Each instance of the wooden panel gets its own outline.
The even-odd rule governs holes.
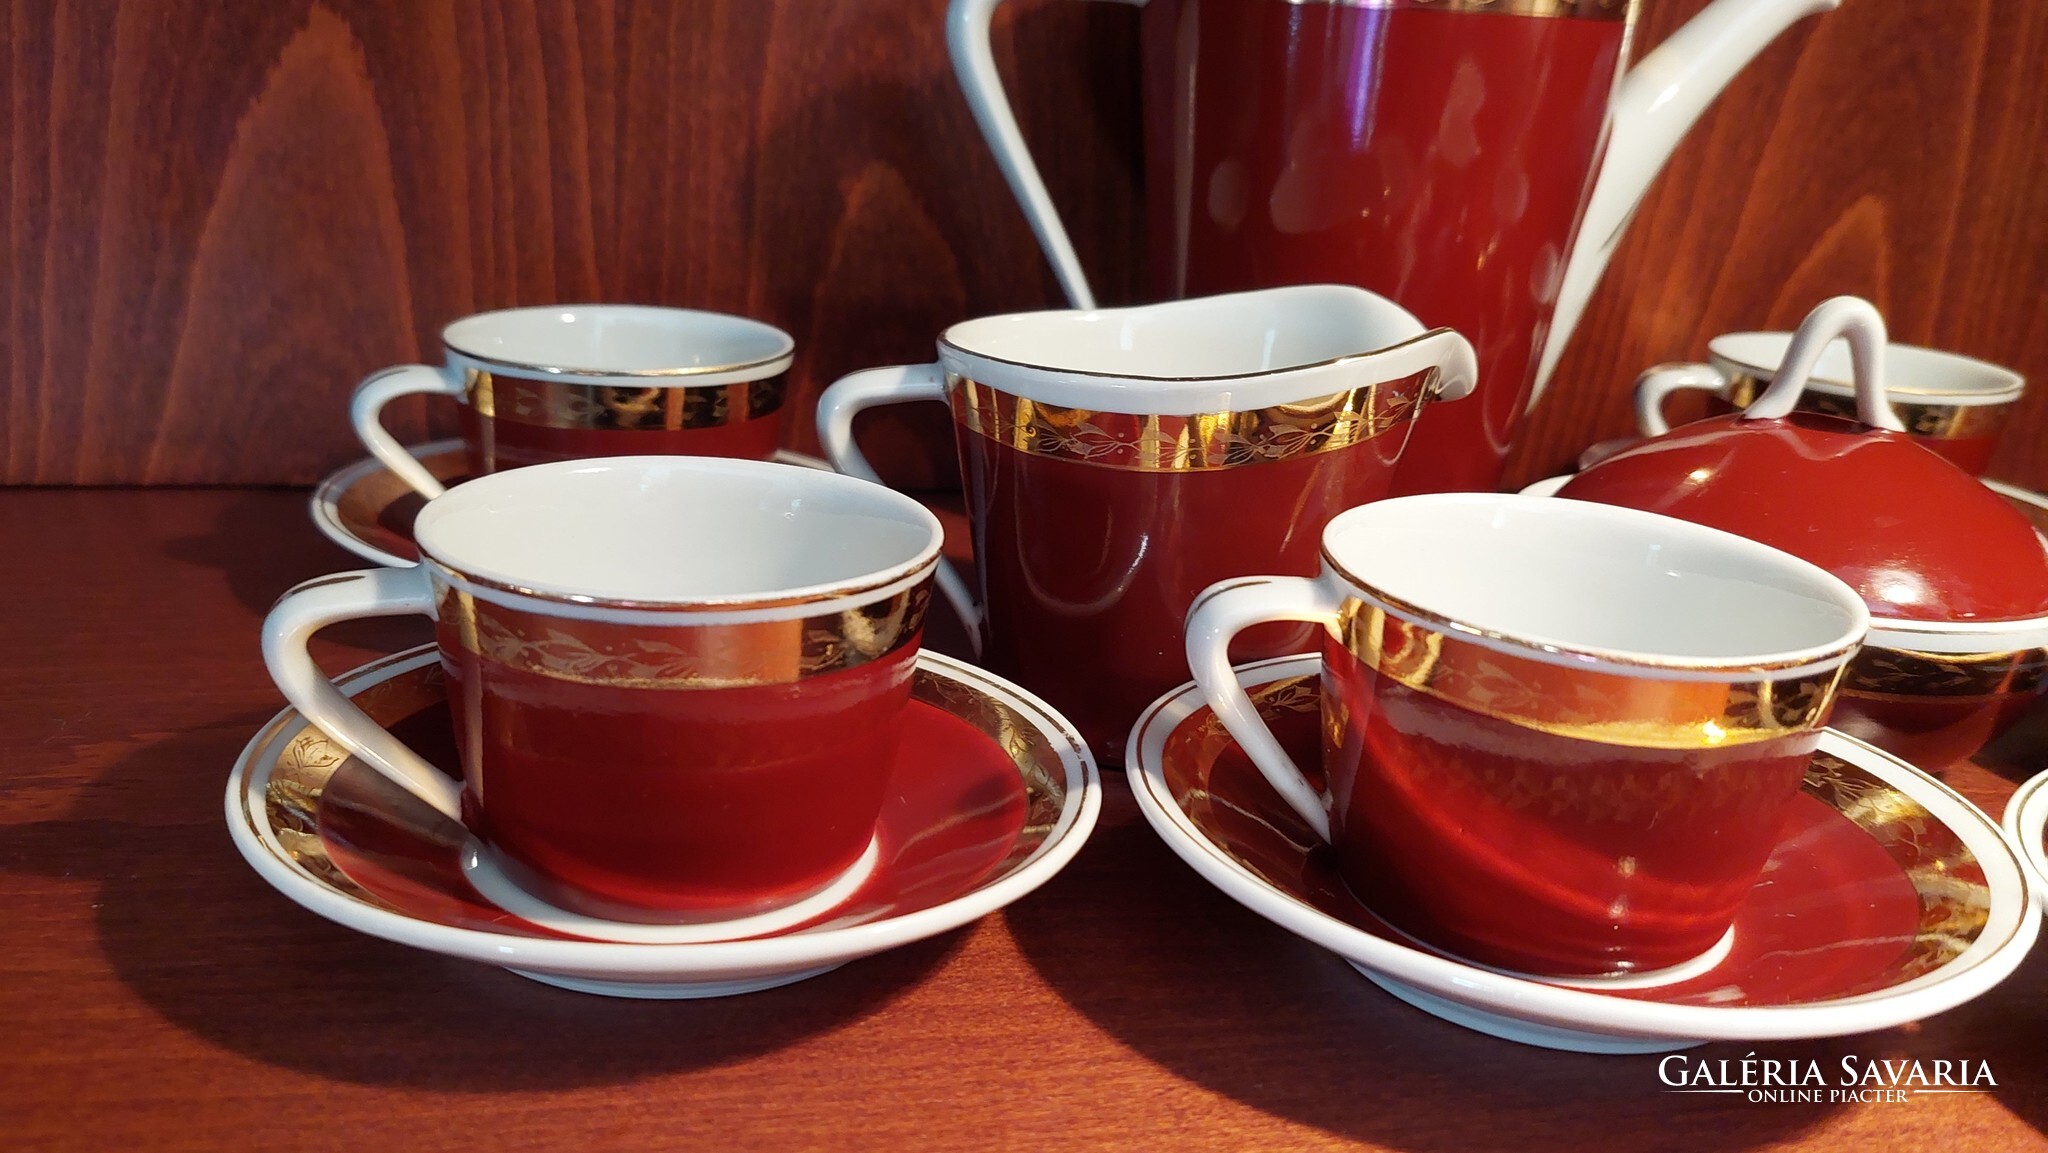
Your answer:
[[[342,413],[354,381],[379,365],[431,355],[440,323],[478,308],[567,299],[640,300],[751,313],[789,328],[799,340],[798,396],[856,367],[922,358],[943,326],[964,316],[1057,303],[1057,290],[969,120],[942,48],[943,0],[695,0],[688,4],[623,0],[293,0],[225,6],[198,0],[13,0],[6,39],[6,260],[0,275],[5,481],[42,483],[306,482],[359,453]],[[1823,295],[1854,290],[1878,300],[1901,338],[1965,351],[2047,377],[2048,192],[2034,176],[2048,159],[2048,7],[2031,0],[1851,0],[1842,11],[1807,21],[1751,68],[1694,132],[1647,200],[1511,466],[1514,482],[1558,471],[1588,442],[1628,431],[1627,384],[1649,362],[1696,356],[1715,332],[1792,324]],[[1105,300],[1133,299],[1139,267],[1135,14],[1124,5],[1011,0],[998,23],[998,52],[1057,199]],[[944,483],[950,456],[936,411],[910,414],[866,431],[905,484]],[[2048,395],[2030,397],[1993,471],[2048,487]],[[1705,0],[1643,0],[1642,45],[1652,45]],[[402,435],[425,436],[427,412],[417,400],[394,411]]]
[[[4,272],[5,468],[0,480],[43,483],[306,482],[360,453],[344,420],[347,393],[377,366],[435,355],[439,325],[475,309],[558,300],[638,300],[747,313],[785,326],[798,338],[800,396],[859,366],[926,358],[943,326],[974,313],[1039,306],[1057,291],[956,90],[943,45],[943,3],[608,0],[296,0],[224,6],[205,0],[16,0],[6,38],[7,267]],[[1135,266],[1137,119],[1119,59],[1135,59],[1135,21],[1126,9],[1039,1],[1013,4],[1016,42],[1043,62],[1019,102],[1033,135],[1067,138],[1049,175],[1096,268]],[[913,451],[909,440],[944,441],[929,413],[926,438],[898,426],[894,456],[945,462],[952,453]],[[394,431],[423,436],[421,401],[393,408]]]

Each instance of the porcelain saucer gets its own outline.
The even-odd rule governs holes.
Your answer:
[[[2035,893],[2043,906],[2044,912],[2048,912],[2048,842],[2048,808],[2048,772],[2042,772],[2022,783],[2005,808],[2002,823],[2005,830],[2020,850],[2029,867],[2034,871]]]
[[[374,457],[360,460],[327,476],[314,490],[309,502],[312,519],[320,531],[337,545],[373,563],[395,567],[415,565],[419,557],[411,535],[413,520],[425,501]],[[445,439],[406,449],[438,480],[450,486],[468,477],[464,445],[460,439]],[[829,470],[831,465],[817,457],[780,449],[773,459],[784,463]]]
[[[267,882],[307,909],[357,931],[442,954],[498,965],[538,981],[584,992],[639,998],[700,998],[748,992],[795,982],[857,959],[954,929],[1019,899],[1058,873],[1086,841],[1100,811],[1100,787],[1091,753],[1073,728],[1035,697],[963,662],[926,651],[920,658],[888,801],[877,826],[878,861],[853,893],[799,926],[755,937],[702,943],[635,943],[577,937],[524,920],[487,900],[464,877],[466,830],[397,789],[288,708],[253,738],[232,771],[225,797],[228,827],[240,852]],[[337,684],[373,717],[443,768],[455,764],[442,667],[431,644],[376,661],[337,679]]]
[[[1189,684],[1157,701],[1140,720],[1131,740],[1130,781],[1145,816],[1176,853],[1227,895],[1289,931],[1339,954],[1381,988],[1427,1012],[1475,1030],[1531,1045],[1586,1052],[1656,1052],[1718,1040],[1757,1041],[1859,1033],[1924,1018],[1967,1002],[2010,974],[2034,942],[2039,927],[2025,870],[1992,821],[1946,786],[1869,745],[1829,731],[1787,819],[1785,834],[1734,927],[1731,946],[1722,958],[1662,983],[1551,982],[1480,968],[1412,942],[1354,899],[1335,870],[1333,854],[1273,791]],[[1320,658],[1310,654],[1245,665],[1238,676],[1284,745],[1311,764],[1320,740]]]

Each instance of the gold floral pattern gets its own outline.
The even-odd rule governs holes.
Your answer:
[[[461,647],[498,664],[558,680],[619,687],[675,689],[705,689],[783,683],[852,668],[887,656],[918,641],[932,592],[929,577],[908,590],[853,608],[819,616],[737,624],[692,624],[682,615],[674,626],[629,625],[542,615],[484,601],[453,585],[437,580],[439,618]]]
[[[997,743],[1018,768],[1025,781],[1028,800],[1024,833],[1011,857],[1028,854],[1049,835],[1064,806],[1066,793],[1065,761],[1049,733],[972,679],[967,671],[939,673],[920,667],[913,678],[912,698],[956,716]],[[1077,743],[1068,737],[1069,752],[1078,751]]]
[[[1948,654],[1866,646],[1852,659],[1841,690],[1844,695],[1865,698],[1970,698],[2028,694],[2048,688],[2048,650],[2032,649],[1980,654]]]
[[[471,368],[464,377],[469,402],[479,415],[551,428],[585,430],[687,430],[716,427],[769,415],[780,410],[786,391],[786,375],[780,374],[760,380],[714,385],[599,385],[508,376]]]
[[[319,835],[319,807],[330,779],[350,760],[350,754],[319,728],[306,723],[278,752],[268,767],[263,793],[264,810],[277,841],[290,861],[331,888],[381,907],[389,907],[365,894],[330,857]],[[372,684],[350,695],[355,704],[380,726],[445,700],[447,674],[439,663],[427,663]],[[414,653],[401,653],[356,671],[358,677],[415,657]],[[297,713],[289,713],[280,723],[299,719]]]
[[[956,421],[970,431],[1026,453],[1133,471],[1174,472],[1234,468],[1332,451],[1365,442],[1412,421],[1438,392],[1440,373],[1435,368],[1396,380],[1268,408],[1187,415],[1140,415],[1051,406],[1006,393],[976,381],[949,373],[947,390]]]
[[[1856,766],[1832,754],[1820,752],[1815,754],[1804,781],[1803,790],[1832,806],[1871,835],[1900,866],[1920,897],[1921,915],[1908,958],[1901,964],[1906,978],[1940,968],[1966,950],[1981,935],[1988,922],[1992,895],[1980,863],[1956,834],[1915,801]]]
[[[1637,748],[1684,749],[1720,748],[1816,731],[1822,726],[1842,675],[1842,667],[1727,682],[1675,680],[1561,666],[1505,653],[1395,617],[1377,605],[1351,597],[1340,612],[1340,633],[1348,650],[1369,669],[1444,702],[1526,728],[1574,739]]]

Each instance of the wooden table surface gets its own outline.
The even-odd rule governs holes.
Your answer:
[[[0,635],[9,658],[0,664],[0,1148],[357,1148],[1017,1148],[1131,1146],[1213,1149],[1367,1148],[1964,1150],[2048,1148],[2048,957],[2037,956],[1982,1000],[1915,1026],[1855,1037],[1695,1050],[1704,1057],[1955,1059],[1989,1062],[1995,1091],[1870,1105],[1768,1105],[1666,1093],[1654,1057],[1594,1057],[1526,1049],[1439,1022],[1378,992],[1337,959],[1241,909],[1180,864],[1142,821],[1120,775],[1110,775],[1101,826],[1070,869],[1039,892],[971,927],[782,989],[711,1002],[630,1002],[583,996],[355,934],[298,909],[244,866],[221,823],[221,788],[241,745],[281,704],[258,659],[256,624],[277,593],[304,577],[357,565],[313,532],[299,490],[0,490]],[[1994,814],[2047,740],[2021,736],[1951,780]],[[385,621],[333,629],[321,657],[336,671],[426,636],[424,621]]]

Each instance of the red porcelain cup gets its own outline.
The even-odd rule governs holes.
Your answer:
[[[470,829],[480,843],[477,873],[515,898],[603,920],[705,925],[704,940],[769,931],[873,862],[871,842],[906,701],[942,534],[935,516],[914,501],[876,485],[808,468],[700,457],[634,457],[540,465],[479,478],[428,504],[418,520],[419,567],[344,573],[307,582],[284,596],[265,622],[265,660],[283,693],[316,725],[397,784]],[[312,632],[343,619],[411,613],[434,617],[464,769],[460,783],[440,774],[336,691],[305,653]]]
[[[1886,399],[1910,437],[1975,476],[1984,475],[2002,430],[2024,391],[2025,379],[2010,369],[1959,354],[1891,343],[1883,348]],[[1754,332],[1722,335],[1709,342],[1707,363],[1660,365],[1639,377],[1635,393],[1638,429],[1645,436],[1659,436],[1671,430],[1663,409],[1670,397],[1689,391],[1706,393],[1709,414],[1723,415],[1747,409],[1768,387],[1791,345],[1792,333]],[[1824,349],[1794,403],[1800,410],[1852,418],[1857,414],[1856,387],[1846,343],[1835,342]]]
[[[841,471],[874,478],[851,437],[853,415],[865,407],[918,399],[942,400],[952,408],[974,539],[974,582],[941,568],[939,585],[977,635],[984,664],[1043,697],[1074,721],[1099,757],[1119,764],[1130,725],[1151,700],[1185,679],[1179,631],[1195,594],[1218,579],[1261,571],[1313,571],[1319,528],[1336,511],[1386,496],[1414,418],[1429,403],[1463,397],[1473,384],[1472,348],[1449,329],[1428,331],[1403,309],[1361,289],[1320,284],[1126,309],[1030,313],[970,320],[944,333],[937,363],[856,373],[832,385],[819,400],[819,429],[825,453]],[[1245,659],[1295,652],[1310,642],[1303,629],[1279,627],[1245,639]]]
[[[1778,840],[1781,811],[1798,790],[1844,669],[1868,626],[1868,610],[1851,587],[1814,565],[1734,535],[1641,511],[1516,495],[1450,494],[1396,498],[1340,514],[1323,531],[1320,576],[1243,578],[1207,589],[1188,616],[1187,659],[1207,701],[1270,783],[1335,849],[1341,872],[1360,900],[1418,941],[1482,965],[1550,977],[1600,977],[1661,971],[1717,957],[1738,909]],[[1231,669],[1229,643],[1240,630],[1279,619],[1323,626],[1323,785],[1311,783],[1260,721]]]
[[[376,458],[429,501],[441,495],[445,487],[405,451],[380,423],[382,407],[398,397],[419,393],[449,395],[461,402],[461,425],[472,476],[552,461],[627,455],[677,454],[766,459],[778,448],[792,340],[786,332],[762,322],[717,313],[634,305],[557,305],[492,311],[456,320],[443,330],[445,361],[440,366],[410,365],[381,370],[363,381],[352,399],[351,417],[360,438]]]

